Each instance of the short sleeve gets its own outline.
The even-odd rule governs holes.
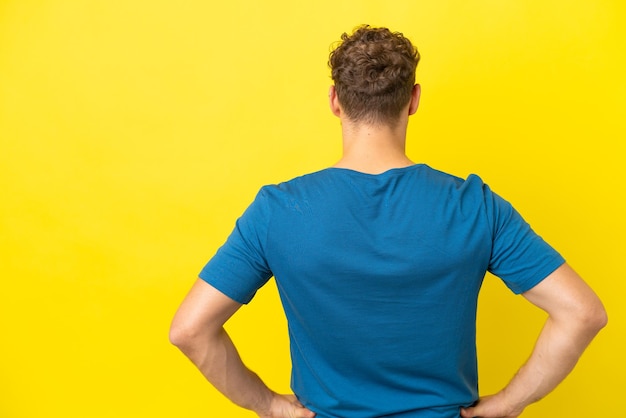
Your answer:
[[[253,202],[236,222],[235,228],[226,241],[200,272],[199,277],[235,301],[246,304],[252,299],[258,289],[264,285],[272,275],[265,256],[265,245],[269,221],[269,211],[267,197],[262,188]]]
[[[565,262],[562,256],[539,236],[513,207],[512,205],[493,192],[485,184],[485,202],[492,229],[492,248],[488,271],[502,279],[508,288],[517,294],[528,291],[550,274]]]

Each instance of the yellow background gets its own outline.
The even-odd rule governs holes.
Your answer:
[[[575,372],[549,398],[529,408],[524,417],[621,417],[626,393],[624,284],[626,88],[626,12],[622,0],[569,1],[565,0],[319,1],[57,1],[3,0],[0,9],[0,417],[252,417],[220,396],[167,340],[169,320],[201,267],[228,235],[233,224],[261,186],[331,165],[340,154],[339,122],[327,110],[329,75],[326,63],[330,45],[357,24],[368,23],[402,31],[418,45],[423,57],[417,73],[423,88],[422,106],[410,124],[409,153],[414,160],[462,176],[475,172],[517,207],[540,234],[555,246],[601,295],[609,312],[609,324],[586,353]],[[505,384],[529,352],[544,315],[508,292],[497,279],[487,276],[479,313],[479,358],[482,393],[493,392]],[[276,390],[288,391],[289,365],[285,323],[271,282],[228,326],[246,362]]]

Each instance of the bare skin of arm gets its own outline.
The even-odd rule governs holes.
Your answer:
[[[173,320],[170,330],[170,341],[180,349],[196,366],[210,383],[234,403],[242,407],[254,411],[260,418],[313,418],[315,414],[302,406],[293,395],[280,395],[269,389],[258,376],[244,365],[235,347],[223,326],[223,325],[242,305],[226,296],[202,280],[198,279],[180,306]]]
[[[465,418],[477,417],[486,418],[514,418],[519,416],[528,405],[541,399],[555,388],[572,370],[585,349],[595,336],[607,323],[607,314],[599,298],[571,267],[565,264],[529,291],[523,294],[526,299],[549,314],[530,357],[506,387],[496,394],[482,398],[474,407],[462,409],[461,416]]]

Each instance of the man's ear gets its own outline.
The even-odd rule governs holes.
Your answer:
[[[411,98],[409,106],[409,115],[413,115],[417,111],[419,104],[421,93],[421,87],[418,83],[413,86],[413,89],[411,94]]]
[[[331,111],[335,116],[340,117],[341,113],[341,109],[337,96],[336,90],[334,85],[331,85],[329,89],[329,104]]]

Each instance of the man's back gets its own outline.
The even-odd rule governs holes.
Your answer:
[[[241,219],[228,241],[199,276],[234,300],[244,303],[274,274],[289,323],[293,365],[292,386],[300,401],[320,417],[458,417],[459,407],[471,404],[478,398],[475,343],[475,320],[477,296],[485,273],[490,268],[518,293],[529,289],[563,263],[563,259],[534,233],[509,204],[495,195],[475,175],[463,180],[419,164],[374,175],[334,167],[280,184],[263,188]]]

